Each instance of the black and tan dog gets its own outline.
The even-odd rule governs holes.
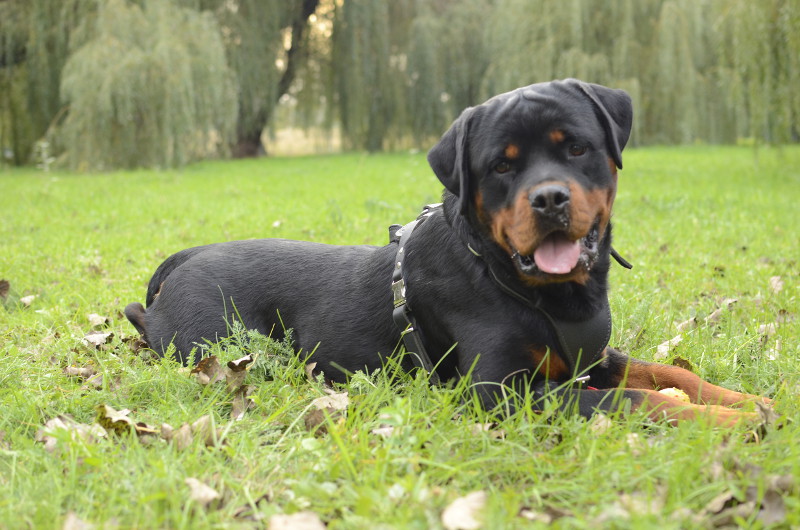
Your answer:
[[[691,419],[703,416],[718,425],[730,425],[754,415],[733,407],[755,397],[714,386],[681,368],[637,361],[607,346],[611,327],[607,296],[607,277],[611,253],[611,217],[622,150],[628,140],[632,118],[631,100],[625,92],[572,80],[530,85],[495,97],[481,105],[465,110],[428,154],[429,163],[446,188],[443,206],[430,210],[388,246],[339,246],[275,239],[227,242],[186,249],[170,257],[157,269],[149,284],[146,311],[139,302],[127,306],[126,315],[153,349],[161,353],[173,342],[181,362],[187,362],[196,345],[226,336],[234,310],[245,326],[275,336],[285,327],[293,329],[295,345],[309,353],[328,379],[342,381],[348,372],[377,369],[398,347],[402,332],[393,319],[394,305],[413,317],[413,334],[425,359],[435,366],[435,377],[445,380],[471,372],[477,392],[488,408],[494,406],[503,389],[558,393],[587,417],[597,410],[616,410],[625,399],[654,418]],[[687,392],[691,405],[655,391],[668,386]],[[403,361],[413,370],[411,355]]]

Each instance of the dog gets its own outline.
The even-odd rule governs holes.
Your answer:
[[[629,139],[633,114],[631,98],[623,91],[570,79],[530,85],[494,97],[464,111],[427,155],[431,167],[444,186],[442,205],[428,209],[416,221],[397,231],[387,246],[338,246],[278,239],[234,241],[189,248],[166,258],[149,281],[145,309],[139,302],[128,305],[124,312],[152,349],[163,355],[171,343],[180,362],[197,361],[198,345],[227,336],[231,319],[240,319],[244,326],[281,339],[284,327],[293,329],[294,345],[309,353],[329,381],[344,382],[350,372],[379,369],[404,340],[411,355],[402,356],[402,369],[427,368],[435,382],[471,375],[474,391],[487,409],[495,408],[508,393],[531,391],[537,404],[545,395],[588,418],[597,411],[614,412],[625,404],[655,420],[677,421],[703,418],[717,426],[732,426],[757,415],[740,409],[740,404],[760,398],[715,386],[683,368],[635,360],[608,345],[611,329],[607,277],[611,261],[611,219],[623,149]],[[672,386],[688,394],[690,404],[657,391]]]

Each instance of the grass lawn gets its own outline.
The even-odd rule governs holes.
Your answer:
[[[247,350],[261,355],[246,377],[254,404],[237,422],[230,419],[236,402],[223,383],[203,385],[178,364],[134,351],[128,338],[136,333],[119,311],[129,302],[144,301],[147,280],[167,255],[189,246],[231,239],[280,237],[342,243],[386,243],[388,225],[413,219],[423,204],[437,201],[441,188],[421,154],[357,155],[201,163],[179,171],[139,171],[85,175],[0,168],[0,277],[11,285],[0,306],[0,528],[58,528],[83,522],[102,527],[265,527],[280,515],[307,512],[333,528],[433,528],[484,521],[486,528],[513,528],[553,522],[562,527],[708,527],[720,524],[800,526],[800,399],[798,395],[800,240],[800,149],[694,148],[644,148],[626,152],[615,211],[615,246],[636,268],[613,267],[611,302],[615,322],[612,343],[642,359],[689,364],[699,376],[731,389],[774,397],[776,412],[795,421],[762,434],[714,429],[702,423],[650,424],[637,414],[610,422],[523,412],[496,423],[462,397],[464,388],[429,388],[421,378],[360,375],[337,392],[349,394],[344,411],[314,412],[326,389],[307,379],[298,363],[274,366],[287,347],[256,337]],[[92,425],[103,405],[130,411],[126,417],[152,427],[153,434],[134,435],[121,419],[104,416],[105,435]],[[99,347],[85,342],[84,337],[91,331],[111,333]],[[247,352],[233,348],[216,352],[225,362]],[[693,317],[700,325],[679,332],[676,325]],[[666,352],[658,346],[678,335],[683,339]],[[165,442],[163,423],[182,433]],[[323,424],[316,433],[307,425],[310,414]],[[89,322],[90,313],[107,318],[106,324]],[[66,428],[44,427],[58,417]]]

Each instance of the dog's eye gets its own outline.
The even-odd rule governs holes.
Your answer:
[[[569,154],[576,157],[584,155],[587,151],[587,147],[585,145],[577,144],[571,144],[569,147]]]
[[[509,162],[505,161],[500,161],[494,166],[494,170],[496,173],[503,174],[508,172],[512,170],[512,166]]]

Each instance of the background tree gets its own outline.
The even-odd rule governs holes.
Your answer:
[[[78,46],[63,68],[62,95],[70,110],[59,132],[69,165],[78,169],[145,166],[164,167],[181,165],[195,158],[219,152],[231,137],[236,119],[235,77],[227,65],[219,25],[212,16],[165,1],[145,3],[143,7],[120,0],[108,0],[98,11],[96,19],[88,19],[86,25],[78,29],[84,34],[85,42]]]
[[[797,142],[800,138],[800,0],[392,0],[0,0],[0,146],[17,163],[28,162],[34,141],[47,135],[64,140],[57,146],[84,165],[133,164],[170,165],[225,151],[241,156],[257,155],[264,128],[324,126],[341,131],[344,147],[372,151],[402,147],[427,148],[462,109],[516,86],[571,76],[629,90],[636,106],[633,144],[713,142]],[[127,67],[150,73],[148,87],[124,73],[109,57],[94,63],[90,52],[106,57],[98,40],[99,12],[112,9],[131,17],[130,26],[151,28],[138,33],[121,21],[103,37],[134,45],[128,52],[119,47]],[[88,145],[108,147],[109,137],[132,151],[148,147],[150,139],[164,144],[162,155],[114,157],[88,154]],[[182,21],[173,32],[166,32],[151,15],[157,9]],[[159,88],[158,68],[181,80],[172,89]],[[180,32],[191,26],[204,32],[204,39]],[[152,123],[161,136],[142,133]],[[138,95],[123,86],[126,82],[142,89]],[[233,126],[225,117],[235,109]],[[210,138],[221,140],[209,150]]]
[[[221,23],[230,65],[236,73],[238,84],[238,114],[235,140],[232,146],[234,156],[255,156],[263,152],[261,136],[280,97],[288,92],[302,63],[306,59],[308,19],[317,9],[320,0],[253,0],[221,1],[205,2],[205,7],[213,7]]]

